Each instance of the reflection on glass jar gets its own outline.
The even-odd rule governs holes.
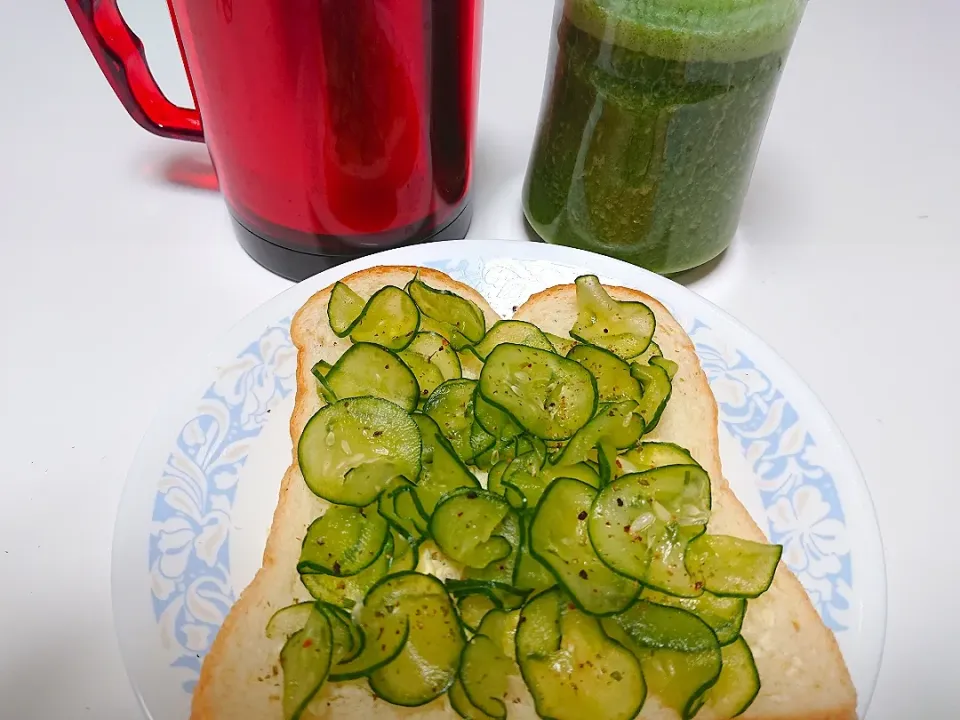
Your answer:
[[[547,82],[542,113],[524,189],[524,210],[529,223],[546,241],[596,251],[663,273],[674,273],[700,265],[724,251],[734,235],[758,149],[783,67],[806,1],[800,0],[557,0],[551,79]]]

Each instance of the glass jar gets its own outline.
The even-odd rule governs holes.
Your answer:
[[[550,78],[546,85],[540,121],[523,192],[524,212],[529,223],[544,240],[606,254],[666,275],[686,270],[713,259],[729,245],[735,231],[777,85],[807,0],[557,0]]]

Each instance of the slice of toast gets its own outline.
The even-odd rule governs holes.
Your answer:
[[[284,476],[260,571],[233,606],[203,664],[192,707],[191,720],[281,720],[282,675],[278,663],[283,640],[268,640],[263,632],[270,617],[279,608],[309,598],[296,570],[302,539],[310,522],[323,513],[328,505],[308,491],[296,462],[296,446],[305,424],[322,405],[310,369],[319,359],[334,363],[351,343],[335,336],[329,326],[326,313],[331,287],[313,295],[295,316],[291,331],[298,353],[296,404],[290,424],[294,461]],[[769,592],[749,603],[742,633],[754,651],[762,683],[761,693],[743,717],[769,719],[843,720],[855,717],[855,692],[832,633],[823,625],[797,579],[782,565]],[[672,397],[654,435],[686,447],[711,475],[713,494],[712,531],[763,540],[762,533],[729,488],[720,468],[716,404],[689,338],[661,304],[640,292],[621,288],[607,288],[615,298],[645,301],[656,314],[658,326],[655,337],[665,356],[679,363]],[[457,717],[444,696],[420,708],[401,708],[376,699],[362,679],[346,683],[328,683],[303,716],[307,720],[368,717],[428,720]],[[575,288],[570,285],[548,289],[534,296],[518,310],[514,318],[530,320],[549,332],[566,337],[576,317]],[[351,275],[342,281],[366,299],[385,284],[403,287],[418,269],[411,267],[378,267]],[[489,327],[500,318],[477,292],[434,270],[420,269],[421,277],[434,288],[450,290],[474,301],[483,311]],[[526,686],[516,678],[507,704],[510,720],[537,718]],[[640,717],[655,720],[675,720],[677,714],[648,697]],[[425,549],[420,568],[443,565],[442,560]]]

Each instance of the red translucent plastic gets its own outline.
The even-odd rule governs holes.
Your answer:
[[[357,254],[423,238],[453,220],[466,205],[471,178],[483,0],[168,0],[203,125],[194,111],[177,108],[164,99],[143,62],[142,46],[120,17],[114,0],[66,0],[114,90],[140,124],[162,135],[206,140],[221,189],[237,221],[257,235],[293,249],[330,254]]]

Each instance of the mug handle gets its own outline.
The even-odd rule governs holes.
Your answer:
[[[65,0],[73,17],[104,75],[117,96],[133,119],[146,130],[163,137],[202,142],[204,138],[199,110],[190,108],[182,108],[172,103],[163,95],[147,65],[142,42],[125,22],[117,6],[117,0]]]

